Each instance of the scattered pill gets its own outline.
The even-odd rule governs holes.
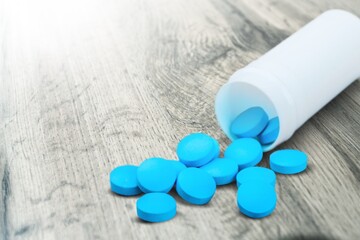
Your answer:
[[[215,193],[216,189],[216,185],[215,181],[212,176],[205,171],[199,168],[187,168],[180,173],[177,179],[176,188],[177,192],[181,198],[188,202],[193,204],[200,205],[207,204],[211,199]]]
[[[179,143],[176,150],[179,160],[168,160],[161,158],[148,158],[138,166],[126,165],[113,169],[110,174],[110,186],[112,191],[121,195],[130,196],[145,193],[136,203],[138,218],[148,222],[162,222],[172,219],[176,214],[176,202],[174,198],[167,194],[175,184],[179,197],[192,204],[201,205],[207,204],[212,198],[216,191],[216,185],[223,185],[231,183],[236,179],[238,188],[237,197],[237,202],[240,212],[251,218],[262,218],[270,215],[275,210],[277,198],[275,189],[276,177],[275,172],[285,174],[294,174],[305,170],[307,166],[307,155],[299,150],[286,149],[273,152],[270,156],[270,169],[262,167],[255,167],[262,159],[263,153],[261,144],[269,144],[275,141],[279,132],[279,120],[277,116],[269,121],[265,111],[258,107],[254,107],[245,111],[236,118],[232,124],[231,129],[232,133],[239,137],[228,146],[224,153],[224,157],[220,158],[220,146],[216,139],[202,133],[195,133],[184,137]]]
[[[258,138],[261,144],[266,145],[264,144],[269,144],[274,142],[278,136],[279,130],[279,118],[277,117],[270,119],[265,129],[259,134]]]
[[[274,171],[278,173],[285,174],[294,174],[299,173],[305,170],[307,166],[307,155],[303,152],[298,150],[290,149],[286,149],[284,150],[280,150],[273,152],[270,156],[270,168]]]
[[[137,200],[136,204],[137,212],[138,217],[143,220],[149,222],[163,222],[172,219],[176,214],[176,202],[174,198],[168,194],[164,193],[147,193]]]
[[[267,216],[271,214],[275,208],[277,199],[276,194],[274,187],[269,184],[265,184],[262,182],[247,182],[240,185],[238,189],[237,197],[237,201],[240,212],[247,216],[251,218],[262,218]]]
[[[216,183],[216,185],[223,185],[228,184],[234,181],[235,177],[238,172],[238,166],[235,160],[226,158],[217,158],[215,159],[209,163],[200,168],[204,170],[208,173],[213,177]]]
[[[268,122],[268,116],[264,110],[260,107],[253,107],[244,111],[237,116],[232,122],[230,128],[230,132],[238,137],[256,137],[266,126]]]
[[[185,136],[179,143],[177,147],[177,154],[180,160],[184,164],[189,167],[199,167],[209,162],[214,158],[215,153],[215,147],[213,138],[205,134],[201,133],[195,133]]]
[[[220,153],[220,146],[218,142],[218,141],[213,138],[212,137],[213,143],[213,147],[214,145],[213,150],[214,154],[213,155],[212,160],[219,157]]]
[[[110,187],[112,192],[122,195],[127,196],[131,196],[140,194],[141,192],[140,188],[138,187],[136,175],[137,170],[138,166],[129,165],[125,165],[116,168],[111,171],[110,176]]]
[[[224,153],[225,158],[229,158],[233,159],[237,162],[239,169],[240,170],[257,165],[261,160],[263,156],[263,153],[261,145],[258,141],[252,138],[241,138],[232,142],[227,148]]]
[[[247,182],[252,182],[261,181],[265,183],[267,183],[273,186],[275,186],[276,181],[276,177],[275,172],[267,168],[261,167],[250,167],[242,170],[238,173],[236,177],[237,184],[238,188],[241,184],[243,184]]]
[[[146,193],[153,192],[163,192],[165,193],[170,191],[174,184],[177,176],[177,172],[175,168],[170,166],[169,162],[167,160],[160,158],[149,158],[141,163],[137,170],[137,182],[139,187],[142,191]]]
[[[186,169],[186,166],[184,164],[177,160],[167,160],[174,169],[175,167],[176,172],[176,176],[178,176],[178,175],[182,170]]]

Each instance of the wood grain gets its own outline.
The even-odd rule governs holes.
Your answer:
[[[0,177],[1,181],[0,222],[0,239],[303,239],[360,239],[360,82],[356,81],[295,133],[293,137],[278,148],[296,148],[309,153],[310,165],[306,172],[292,176],[278,176],[277,192],[279,201],[273,216],[260,220],[250,220],[239,213],[236,204],[236,185],[220,187],[209,205],[200,207],[188,205],[172,192],[178,201],[178,213],[175,219],[161,224],[147,224],[137,219],[135,208],[136,197],[118,197],[109,191],[109,172],[116,166],[127,163],[138,164],[145,158],[156,156],[175,158],[176,143],[186,134],[197,131],[203,131],[217,138],[223,149],[230,143],[217,125],[214,113],[214,97],[217,91],[233,72],[260,56],[326,9],[339,8],[350,11],[360,16],[360,0],[324,1],[199,0],[195,1],[94,0],[62,1],[34,0],[0,0]],[[260,165],[268,165],[268,153]]]

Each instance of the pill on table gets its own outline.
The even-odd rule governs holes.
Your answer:
[[[209,163],[200,168],[204,170],[208,173],[213,177],[216,183],[216,185],[223,185],[228,184],[234,181],[235,177],[238,172],[238,166],[235,160],[227,158],[217,158],[215,159]]]
[[[264,110],[260,107],[252,107],[248,109],[239,114],[232,122],[230,128],[230,132],[238,137],[256,137],[266,126],[268,122],[268,116]]]
[[[170,165],[168,161],[164,159],[160,158],[149,158],[142,162],[139,166],[137,170],[137,182],[139,187],[142,191],[146,193],[151,192],[169,192],[173,186],[176,180],[177,172],[174,167],[170,167]]]
[[[211,161],[216,153],[215,144],[213,138],[205,134],[201,133],[195,133],[188,135],[182,139],[179,143],[177,147],[177,154],[180,160],[184,164],[189,167],[199,167]]]
[[[209,163],[220,156],[220,146],[217,140],[213,138],[212,137],[213,142],[214,146],[213,144],[213,149],[211,154],[209,155],[212,156],[207,159],[210,159],[208,163],[207,164]],[[197,166],[197,167],[201,167],[202,166]],[[201,165],[203,166],[205,165]]]
[[[112,170],[110,174],[110,187],[112,192],[122,195],[127,196],[131,196],[140,194],[141,192],[140,188],[138,187],[136,175],[137,170],[138,166],[128,165],[123,165],[125,166],[120,166]]]
[[[305,170],[307,166],[307,155],[303,152],[298,150],[290,149],[283,149],[285,150],[280,150],[273,152],[270,156],[270,168],[274,171],[278,173],[285,174],[294,174],[299,173]]]
[[[178,175],[182,170],[186,169],[186,166],[181,162],[177,160],[166,160],[170,163],[171,167],[175,168],[176,172],[176,176],[178,176]]]
[[[238,188],[241,184],[243,184],[247,182],[252,182],[261,181],[265,183],[267,183],[273,186],[275,186],[276,180],[276,176],[274,172],[270,169],[262,167],[250,167],[242,170],[238,173],[236,177],[237,184]]]
[[[258,141],[252,138],[239,138],[241,139],[237,139],[230,144],[227,148],[224,153],[225,158],[229,158],[233,159],[237,162],[239,169],[240,170],[257,165],[261,160],[263,156],[263,153],[261,145]]]
[[[215,181],[212,176],[205,171],[199,168],[187,168],[180,173],[177,179],[176,190],[180,197],[186,201],[193,204],[200,205],[207,204],[211,199],[215,193],[216,189],[216,185]]]
[[[172,219],[176,214],[176,202],[174,198],[168,194],[164,193],[148,193],[139,198],[136,202],[137,214],[139,218],[145,221],[152,222],[163,222]]]
[[[262,182],[247,182],[240,185],[238,189],[237,198],[237,203],[241,213],[249,217],[254,218],[262,218],[267,216],[271,214],[275,208],[277,199],[276,194],[274,187],[269,184],[265,184]]]
[[[275,141],[278,136],[279,130],[279,118],[277,117],[270,119],[267,125],[263,131],[259,134],[258,138],[261,144],[269,144]]]
[[[214,155],[213,153],[212,160],[213,160],[219,157],[220,153],[220,146],[217,140],[213,138],[212,137],[213,143],[213,147],[214,145],[213,149]]]

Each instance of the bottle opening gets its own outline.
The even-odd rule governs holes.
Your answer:
[[[263,91],[251,84],[244,82],[238,81],[234,81],[228,83],[221,87],[216,97],[215,108],[216,115],[220,126],[228,137],[233,141],[238,138],[238,137],[231,133],[230,128],[231,124],[236,117],[244,111],[252,107],[260,107],[264,109],[270,119],[277,117],[279,117],[279,129],[276,140],[271,143],[262,145],[263,151],[268,151],[275,147],[278,142],[279,137],[281,133],[281,120],[279,115],[276,110],[275,106],[270,97],[266,95]]]

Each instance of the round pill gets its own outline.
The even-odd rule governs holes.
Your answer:
[[[270,119],[265,129],[259,134],[258,138],[261,144],[269,144],[275,141],[278,136],[279,130],[279,118],[277,117]]]
[[[261,160],[263,156],[263,153],[262,148],[260,144],[257,140],[250,138],[241,138],[232,142],[227,148],[224,153],[225,158],[229,158],[233,159],[237,162],[239,169],[240,170],[257,165]]]
[[[137,170],[138,166],[128,165],[123,165],[125,166],[120,166],[112,170],[110,174],[110,187],[112,192],[122,195],[127,196],[131,196],[140,194],[141,192],[140,188],[138,187],[136,175]]]
[[[274,171],[278,173],[285,174],[294,174],[299,173],[305,170],[307,166],[307,155],[303,152],[298,150],[290,149],[286,149],[284,150],[280,150],[273,152],[270,156],[270,168]]]
[[[186,169],[186,166],[184,164],[177,160],[166,160],[170,163],[171,167],[175,168],[176,172],[176,176],[178,176],[178,175],[182,170]]]
[[[237,199],[237,203],[241,213],[249,217],[254,218],[262,218],[267,216],[272,213],[276,206],[276,199],[277,201],[276,193],[274,189],[270,184],[266,184],[258,182],[247,182],[243,184],[238,188]]]
[[[207,204],[211,199],[215,193],[216,189],[216,185],[215,181],[212,176],[205,171],[201,169],[197,168],[187,168],[180,173],[177,180],[176,187],[177,192],[181,198],[188,202],[193,204],[200,205]]]
[[[226,158],[217,158],[215,159],[209,163],[200,168],[204,170],[208,173],[213,177],[216,183],[216,185],[223,185],[228,184],[234,181],[235,177],[238,172],[238,166],[235,160]]]
[[[275,186],[276,181],[276,177],[275,172],[267,168],[261,167],[250,167],[242,170],[238,173],[236,177],[237,185],[238,187],[242,184],[249,182],[264,181],[262,182],[267,183],[273,186]]]
[[[169,192],[173,186],[175,182],[177,176],[177,172],[174,167],[170,167],[170,165],[168,161],[164,159],[160,158],[149,158],[141,163],[137,170],[137,182],[139,187],[142,191],[146,193],[153,192]]]
[[[216,158],[218,158],[220,154],[220,146],[217,140],[213,138],[212,137],[213,143],[213,154],[214,152],[212,159],[213,160]]]
[[[205,134],[201,133],[196,133],[185,136],[179,143],[177,147],[177,154],[180,160],[184,164],[189,167],[198,167],[204,165],[213,159],[215,154],[214,149],[215,147],[213,138]]]
[[[171,196],[165,193],[147,193],[137,200],[136,204],[137,212],[138,217],[143,220],[149,222],[163,222],[172,219],[176,214],[176,203],[175,199]]]
[[[264,110],[260,107],[253,107],[244,111],[237,116],[232,122],[230,128],[230,132],[238,137],[256,137],[266,126],[268,122],[268,116]]]

